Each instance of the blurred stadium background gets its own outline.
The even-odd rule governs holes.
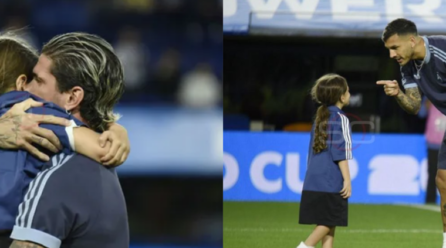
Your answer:
[[[322,0],[297,1],[285,0],[264,1],[250,0],[224,0],[223,9],[224,53],[224,168],[223,172],[224,226],[224,247],[295,247],[308,236],[313,227],[298,224],[299,202],[305,173],[311,123],[317,107],[308,94],[315,80],[324,74],[332,72],[345,76],[349,84],[351,95],[350,105],[344,109],[348,116],[353,130],[353,159],[349,163],[352,179],[353,194],[350,199],[349,228],[339,228],[334,247],[441,247],[442,227],[438,197],[426,198],[428,177],[428,145],[424,136],[429,106],[423,103],[419,115],[407,115],[391,97],[385,95],[383,89],[375,84],[377,80],[396,80],[401,84],[399,65],[389,55],[380,38],[387,23],[401,16],[415,22],[421,35],[446,34],[446,0],[358,0],[354,1]],[[444,130],[445,116],[439,116],[435,128]]]
[[[221,101],[222,79],[222,1],[218,0],[64,0],[15,1],[1,0],[0,5],[0,26],[2,31],[22,29],[21,35],[38,49],[55,35],[66,32],[80,31],[98,34],[112,44],[123,63],[126,75],[126,92],[116,110],[124,116],[119,122],[128,129],[132,150],[127,162],[118,169],[128,206],[132,246],[137,247],[222,247],[222,193],[221,189],[222,133],[222,105]]]

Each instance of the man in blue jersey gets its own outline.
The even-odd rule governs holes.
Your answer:
[[[392,21],[388,24],[383,32],[382,39],[386,47],[390,52],[390,58],[395,59],[399,64],[401,68],[402,82],[405,92],[401,90],[396,80],[388,80],[378,81],[377,84],[383,86],[386,94],[395,98],[399,105],[408,113],[413,114],[417,114],[421,106],[421,100],[420,91],[427,97],[434,106],[444,114],[446,113],[446,36],[419,36],[416,25],[411,21],[403,18]],[[437,168],[436,184],[440,194],[441,200],[441,209],[443,225],[443,248],[446,248],[446,137],[444,137],[439,153]]]
[[[112,109],[122,93],[123,87],[121,65],[109,44],[99,37],[82,33],[70,33],[55,37],[45,46],[33,72],[34,79],[30,82],[18,78],[16,88],[22,88],[56,104],[45,103],[45,108],[36,108],[32,110],[40,110],[42,114],[57,114],[61,112],[79,119],[93,129],[100,132],[106,130],[115,120]],[[97,212],[100,204],[79,195],[73,194],[72,189],[80,189],[80,184],[88,186],[88,181],[97,180],[104,183],[119,186],[113,170],[105,167],[97,172],[92,172],[84,178],[77,178],[75,185],[70,186],[62,184],[76,178],[71,170],[81,166],[79,160],[84,164],[95,164],[91,160],[73,159],[81,156],[73,156],[71,151],[67,150],[53,157],[46,166],[48,169],[41,172],[31,185],[21,206],[12,237],[18,241],[13,242],[12,247],[28,247],[32,245],[36,247],[59,247],[62,242],[69,242],[74,247],[85,247],[89,238],[95,232],[85,227],[92,226],[103,230],[111,223],[120,224],[116,231],[108,232],[108,238],[112,240],[114,235],[121,240],[127,240],[127,225],[121,225],[126,220],[125,205],[122,194],[117,191],[109,200],[106,204],[116,204],[115,211],[107,212],[97,219],[93,220],[93,212]],[[27,93],[15,91],[0,95],[1,111],[10,107],[15,103],[29,97],[37,98]],[[89,221],[88,226],[84,223],[77,229],[81,234],[73,232],[54,233],[54,222],[61,221],[56,230],[66,229],[71,230],[77,226],[73,221],[64,222],[64,216],[76,216],[77,221]],[[35,163],[25,163],[24,174],[36,174],[43,168],[36,168],[35,164],[41,164],[37,159]],[[77,202],[86,203],[86,208],[83,212],[78,208],[67,208],[68,200],[77,197]],[[98,187],[94,194],[97,200],[106,194],[111,195],[105,188]],[[62,147],[74,147],[74,140],[62,138],[61,143],[68,143]],[[58,208],[64,211],[57,215],[45,215],[49,213],[57,213]],[[51,187],[59,188],[59,194],[54,194]],[[57,168],[63,164],[67,164],[64,168],[55,173]],[[11,182],[21,182],[11,175]],[[67,130],[66,134],[59,132],[58,136],[71,135]],[[62,111],[54,112],[59,106],[64,107]],[[101,218],[107,218],[109,222],[101,222]],[[9,154],[7,150],[5,155],[0,154],[0,159]],[[109,246],[112,247],[123,247],[121,242],[116,242],[121,246]],[[68,160],[77,165],[69,166]],[[9,179],[4,172],[2,179]],[[12,175],[23,175],[12,172]],[[63,194],[67,197],[56,197]],[[47,204],[41,203],[44,198]],[[8,214],[0,215],[1,219]],[[21,158],[11,156],[11,159]],[[121,216],[111,216],[117,213]],[[43,221],[42,216],[48,218]],[[6,168],[11,168],[5,163]],[[17,192],[18,196],[23,192]],[[54,186],[56,181],[59,185]],[[83,123],[77,121],[78,125]]]

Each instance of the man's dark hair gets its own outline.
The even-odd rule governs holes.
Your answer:
[[[415,23],[409,20],[403,18],[399,18],[399,19],[394,20],[387,25],[382,35],[382,39],[385,43],[389,38],[395,34],[399,36],[409,34],[418,35],[417,30]]]
[[[43,46],[42,53],[47,56],[52,60],[52,66],[51,71],[57,81],[57,85],[58,89],[61,93],[66,92],[76,86],[82,87],[84,91],[84,97],[80,105],[80,114],[86,120],[88,124],[93,130],[101,132],[107,130],[109,124],[115,122],[120,116],[113,114],[113,108],[124,92],[123,71],[121,63],[110,44],[100,37],[92,34],[74,32],[56,36]]]

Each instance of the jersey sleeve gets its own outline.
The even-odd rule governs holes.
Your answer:
[[[46,104],[42,107],[35,107],[28,110],[27,112],[35,114],[46,115],[52,115],[58,117],[64,118],[70,120],[71,125],[69,127],[57,125],[49,124],[40,124],[40,127],[48,129],[54,132],[54,134],[58,137],[60,141],[62,146],[62,151],[60,151],[64,153],[68,153],[76,151],[74,141],[73,128],[77,126],[77,125],[72,116],[62,109],[51,104]]]
[[[60,170],[62,165],[66,163],[74,155],[68,155],[60,154],[52,158],[55,162],[54,166],[43,171],[32,181],[28,189],[23,202],[19,205],[19,209],[15,224],[11,235],[11,239],[32,242],[50,248],[60,248],[62,240],[66,239],[74,227],[77,219],[81,214],[72,203],[74,197],[76,201],[82,202],[83,199],[78,198],[79,193],[76,193],[79,189],[78,185],[71,183],[70,178],[71,175]]]
[[[404,66],[401,66],[400,69],[401,74],[402,78],[402,82],[403,86],[405,89],[417,87],[417,84],[413,75],[414,75],[413,71],[410,69],[408,65]]]
[[[352,151],[351,132],[348,118],[342,114],[338,114],[338,118],[334,121],[329,121],[329,132],[327,146],[329,146],[329,150],[331,154],[333,161],[337,161],[348,160],[352,159]]]

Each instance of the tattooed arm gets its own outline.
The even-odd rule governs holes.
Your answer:
[[[414,114],[414,115],[418,113],[421,107],[421,96],[417,87],[412,87],[414,88],[410,88],[406,89],[406,93],[404,94],[401,90],[395,98],[398,103],[406,112],[410,114]]]
[[[34,243],[25,241],[21,241],[15,240],[11,245],[9,248],[45,248],[45,247]]]
[[[406,88],[406,94],[400,90],[398,83],[394,79],[393,81],[387,80],[380,80],[382,81],[377,81],[377,85],[381,85],[384,87],[384,91],[386,95],[395,97],[398,103],[407,113],[412,114],[417,114],[421,107],[421,98],[420,93],[417,87]]]
[[[33,144],[37,144],[51,151],[57,152],[61,147],[60,142],[56,135],[51,131],[44,128],[40,128],[38,124],[46,123],[66,126],[70,124],[68,121],[62,118],[48,115],[37,115],[24,112],[31,107],[37,107],[42,106],[42,103],[29,99],[13,106],[10,110],[0,117],[0,148],[5,149],[22,149],[26,150],[41,160],[49,160],[48,156],[38,150]]]

